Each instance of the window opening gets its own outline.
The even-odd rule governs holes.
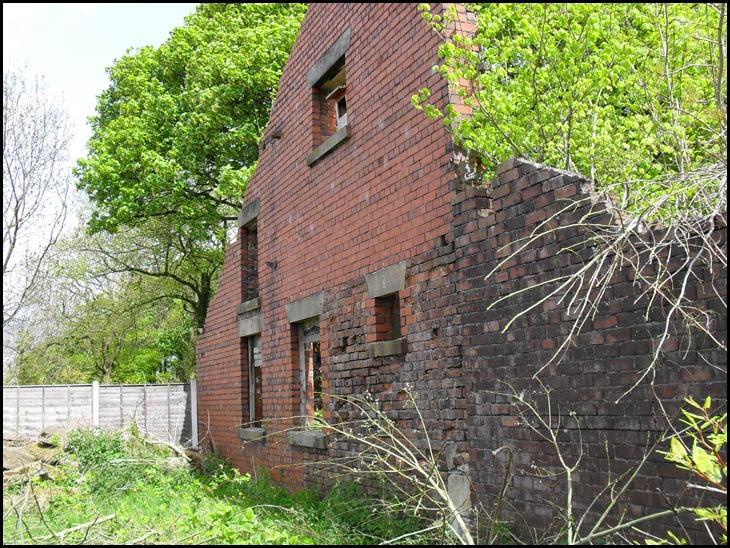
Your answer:
[[[399,297],[397,293],[375,298],[375,320],[376,341],[381,341],[394,340],[401,337],[401,327],[400,306]]]
[[[326,100],[334,104],[335,124],[337,131],[347,125],[347,99],[345,93],[347,88],[343,85],[338,86],[326,96]]]
[[[244,274],[243,301],[247,301],[259,297],[258,276],[258,248],[257,227],[254,220],[254,223],[245,227],[243,231],[243,247],[244,255],[242,267]]]
[[[336,104],[336,118],[337,128],[340,129],[347,125],[347,105],[346,98],[344,95]]]
[[[249,422],[251,427],[258,427],[262,426],[263,413],[262,384],[262,364],[261,341],[261,335],[250,337],[247,338],[248,344],[248,380]]]
[[[318,111],[318,121],[315,125],[315,131],[319,131],[319,138],[315,145],[320,144],[337,131],[345,127],[348,123],[347,110],[347,100],[346,71],[344,55],[342,56],[325,75],[315,88],[316,92]]]
[[[308,426],[317,418],[322,418],[323,413],[322,376],[322,366],[320,340],[319,318],[315,318],[299,324],[300,383],[301,397],[301,413],[304,425]]]

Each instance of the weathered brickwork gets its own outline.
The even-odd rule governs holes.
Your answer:
[[[198,399],[199,409],[203,410],[200,416],[199,433],[203,444],[225,454],[237,451],[241,444],[234,428],[242,422],[245,390],[248,380],[242,365],[242,342],[237,333],[236,316],[236,307],[241,301],[241,248],[239,243],[231,246],[227,251],[223,269],[219,279],[217,292],[210,307],[206,322],[205,332],[199,335],[197,349],[198,370],[197,375],[199,384]]]
[[[535,398],[545,412],[545,396],[532,376],[547,362],[569,334],[574,317],[566,306],[574,291],[561,303],[556,297],[544,301],[502,332],[513,317],[547,297],[546,287],[486,308],[500,298],[576,271],[593,256],[589,230],[554,231],[504,264],[485,280],[514,245],[530,235],[541,222],[553,218],[563,227],[584,219],[613,222],[601,203],[590,199],[587,181],[573,175],[518,160],[501,165],[489,195],[471,187],[460,193],[472,195],[457,205],[454,217],[463,349],[463,371],[468,390],[468,433],[474,482],[483,501],[494,501],[506,472],[508,449],[512,452],[514,477],[507,497],[517,513],[532,516],[531,525],[545,530],[554,514],[545,501],[564,502],[565,477],[540,478],[542,470],[559,470],[556,451],[527,427],[506,395],[513,389]],[[594,318],[586,324],[559,364],[547,366],[540,378],[549,388],[554,413],[563,415],[559,441],[564,454],[572,464],[583,450],[581,465],[574,477],[575,512],[582,512],[607,483],[609,468],[614,477],[638,463],[645,449],[667,428],[660,406],[673,418],[687,395],[701,401],[709,394],[719,404],[727,399],[726,375],[708,365],[701,356],[716,364],[726,364],[726,355],[705,337],[693,339],[689,353],[681,321],[672,322],[672,335],[660,364],[630,394],[623,395],[647,370],[667,314],[658,303],[647,311],[647,298],[638,298],[645,286],[634,283],[634,271],[624,267],[613,278]],[[675,501],[681,493],[685,503],[692,499],[684,486],[688,477],[653,451],[628,491],[620,508],[630,518],[667,509],[663,494]],[[727,315],[721,300],[727,296],[727,271],[717,269],[714,285],[719,294],[713,294],[708,273],[686,290],[697,306],[713,312],[715,335],[726,341]],[[726,225],[714,235],[725,242]],[[605,496],[593,509],[600,513],[606,502]],[[570,245],[578,253],[560,253]],[[567,203],[584,204],[566,211]]]
[[[404,355],[368,360],[368,323],[375,301],[368,296],[363,276],[381,268],[450,246],[450,191],[444,177],[453,170],[452,140],[443,124],[432,122],[411,106],[410,97],[428,84],[444,106],[449,95],[446,86],[430,69],[437,61],[437,38],[421,21],[416,4],[313,4],[305,21],[298,39],[280,83],[278,98],[262,142],[259,167],[248,188],[244,207],[258,199],[260,206],[256,222],[259,308],[263,318],[262,342],[264,419],[282,419],[269,423],[266,440],[242,447],[235,430],[247,419],[246,404],[227,402],[245,392],[247,361],[235,335],[235,299],[248,300],[251,293],[225,283],[224,273],[206,329],[198,344],[201,383],[221,400],[210,399],[201,391],[201,418],[210,407],[213,440],[218,448],[225,446],[233,462],[246,468],[266,463],[274,476],[297,488],[303,485],[303,468],[286,466],[323,456],[320,450],[290,446],[285,436],[272,436],[270,431],[300,426],[300,389],[297,330],[286,318],[285,305],[323,291],[327,298],[320,319],[324,390],[398,390],[405,381],[395,374],[403,367]],[[319,100],[304,76],[349,28],[351,41],[345,52],[348,112],[351,136],[312,165],[307,165],[307,155],[322,142]],[[411,304],[408,287],[399,293],[403,338],[419,314],[431,314],[436,334],[444,342],[448,320],[438,319],[437,303]],[[425,272],[421,262],[408,270],[409,284],[443,286],[443,271]],[[464,413],[464,404],[446,406],[444,414]],[[441,375],[436,356],[429,365],[434,379]],[[425,342],[407,340],[421,357]],[[227,419],[217,417],[223,408],[230,409]],[[250,239],[243,229],[240,240],[247,244]],[[244,244],[243,264],[250,264]],[[248,311],[241,318],[251,318],[258,311]],[[437,390],[448,391],[439,378]],[[218,301],[231,302],[224,311]],[[444,404],[445,395],[432,405]],[[244,289],[256,285],[245,281]]]
[[[503,247],[517,242],[571,201],[589,199],[586,182],[577,176],[519,160],[503,163],[489,189],[465,185],[457,167],[460,158],[442,122],[430,120],[411,106],[410,96],[429,85],[439,107],[456,100],[432,69],[439,41],[421,20],[415,4],[349,4],[312,4],[280,83],[278,97],[262,142],[259,164],[244,198],[239,239],[231,246],[198,348],[200,430],[214,449],[250,473],[262,466],[287,488],[325,487],[333,481],[325,461],[350,455],[355,448],[344,442],[326,442],[319,432],[302,428],[316,406],[307,391],[321,377],[325,420],[346,419],[348,410],[335,396],[372,394],[399,427],[425,448],[425,439],[414,411],[405,405],[404,388],[412,388],[435,450],[445,455],[443,472],[466,474],[472,481],[472,500],[491,503],[501,487],[508,447],[514,457],[506,518],[518,512],[531,517],[533,527],[547,526],[551,512],[548,502],[564,498],[564,481],[533,477],[535,471],[556,466],[555,452],[521,423],[504,392],[509,385],[528,394],[538,387],[531,377],[561,344],[571,325],[565,303],[547,299],[502,333],[510,318],[539,301],[545,293],[529,293],[495,304],[500,297],[575,270],[592,252],[580,230],[559,231],[511,259],[484,279],[510,253]],[[614,403],[643,372],[664,317],[657,305],[645,321],[631,270],[617,272],[600,309],[577,337],[560,364],[546,368],[541,378],[551,387],[555,409],[580,416],[585,465],[575,477],[576,508],[585,507],[606,481],[607,451],[613,474],[636,462],[648,439],[654,439],[665,425],[658,420],[657,395],[672,413],[687,395],[726,399],[725,376],[704,365],[697,350],[708,350],[717,363],[726,363],[726,354],[713,351],[707,341],[694,341],[693,351],[684,355],[679,323],[660,368],[618,403]],[[625,509],[633,516],[664,507],[657,489],[671,497],[682,493],[685,477],[654,454],[632,486]],[[335,131],[321,120],[328,107],[307,75],[325,71],[345,53],[348,127]],[[255,425],[250,425],[248,338],[261,335],[261,400]],[[719,311],[713,329],[725,339],[726,312],[708,286],[697,282],[690,289],[704,308]],[[576,456],[579,445],[574,419],[568,415],[560,436],[566,455]],[[564,226],[587,212],[586,207],[559,215]],[[726,269],[715,273],[720,297],[726,298]],[[560,253],[567,243],[578,247],[578,254]],[[598,203],[596,215],[609,219]],[[469,29],[466,18],[458,28]]]

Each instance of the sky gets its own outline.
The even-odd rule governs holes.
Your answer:
[[[64,3],[51,4],[3,3],[3,70],[13,67],[26,67],[28,77],[42,76],[51,95],[61,97],[73,123],[75,137],[69,152],[69,170],[86,151],[85,145],[91,133],[86,119],[95,113],[96,98],[109,84],[105,70],[132,47],[159,46],[167,39],[171,30],[184,24],[184,17],[194,12],[197,3]],[[11,354],[5,352],[7,341],[11,341],[11,334],[3,328],[3,373]],[[70,229],[77,223],[74,214],[75,204],[71,202],[65,228]],[[32,234],[28,240],[20,244],[32,249],[34,242]],[[3,281],[12,282],[13,278],[4,274]],[[52,201],[46,208],[54,208]],[[19,251],[14,257],[22,255]]]
[[[29,74],[44,76],[50,94],[62,96],[65,106],[73,121],[76,135],[71,152],[72,161],[85,154],[85,144],[91,133],[86,121],[94,112],[97,96],[109,85],[105,70],[131,47],[158,46],[164,42],[172,29],[183,24],[185,16],[194,12],[197,4],[189,3],[61,3],[55,4],[3,3],[3,67],[26,66]]]

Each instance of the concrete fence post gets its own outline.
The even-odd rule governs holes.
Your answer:
[[[20,433],[20,387],[16,385],[16,432],[15,432],[18,436]]]
[[[147,392],[147,386],[146,383],[143,387],[143,406],[144,428],[144,432],[146,436],[148,432],[148,415]]]
[[[100,423],[99,416],[100,397],[99,386],[99,381],[94,380],[92,384],[92,426],[94,429],[99,428]]]
[[[190,381],[191,412],[191,423],[193,448],[198,449],[198,420],[197,397],[197,379],[193,377]]]

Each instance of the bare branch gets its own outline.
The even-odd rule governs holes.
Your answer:
[[[65,225],[70,186],[69,168],[66,164],[72,133],[69,117],[60,101],[49,94],[42,79],[30,79],[25,70],[6,69],[3,76],[3,327],[8,326],[33,299],[40,279],[45,275],[44,266],[50,250],[56,243]]]

